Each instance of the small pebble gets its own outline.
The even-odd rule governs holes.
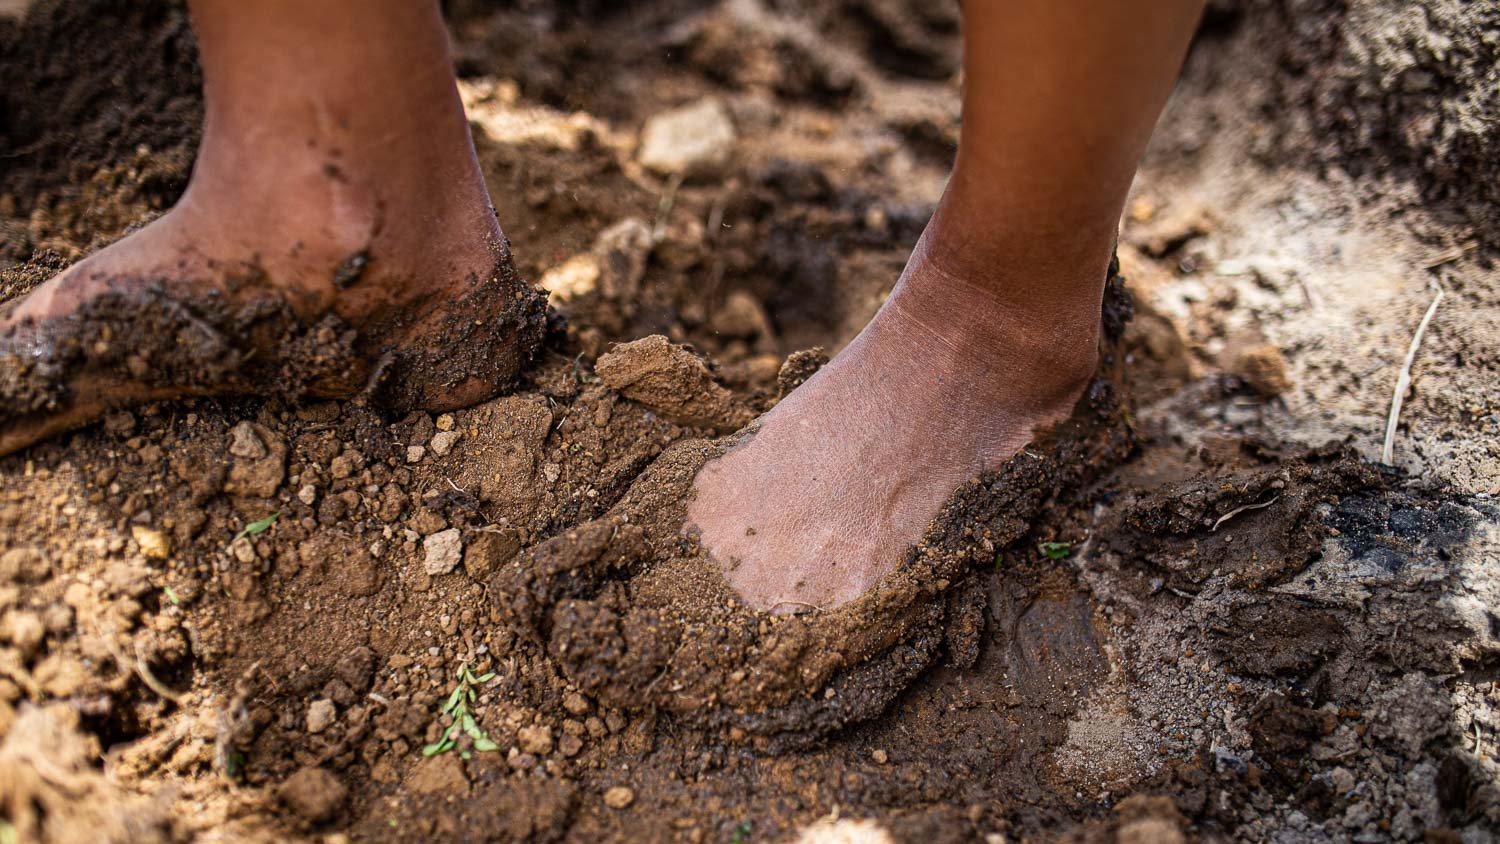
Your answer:
[[[462,543],[460,530],[456,528],[451,528],[431,534],[423,541],[424,557],[424,571],[429,575],[440,575],[449,573],[458,565],[462,557]]]
[[[873,760],[878,764],[883,765],[887,763],[889,758],[887,752],[882,749],[874,749],[871,755]]]
[[[445,432],[453,430],[455,426],[455,419],[453,415],[449,413],[445,413],[438,416],[435,422],[436,428],[440,431]]]
[[[309,706],[307,713],[306,724],[308,732],[314,734],[320,733],[333,724],[336,719],[337,713],[335,705],[332,700],[324,698],[316,700]]]
[[[167,560],[171,554],[171,541],[166,533],[140,525],[136,525],[131,528],[132,536],[140,547],[142,554],[149,558]]]
[[[618,810],[627,808],[633,803],[635,796],[633,790],[624,786],[615,786],[607,790],[603,797],[604,803],[610,808]]]
[[[421,461],[425,455],[426,450],[424,446],[418,445],[412,445],[407,448],[406,455],[406,461],[409,463],[417,463]]]
[[[306,505],[310,506],[314,504],[316,500],[316,489],[310,484],[301,487],[298,491],[297,496],[299,501]]]
[[[461,437],[460,433],[456,431],[444,431],[436,434],[430,439],[429,446],[436,456],[443,456],[447,454]]]
[[[230,432],[230,444],[228,450],[232,456],[251,460],[258,460],[267,456],[267,448],[255,431],[253,425],[247,421],[240,421]]]
[[[236,559],[241,563],[248,564],[255,562],[257,558],[257,554],[253,545],[247,537],[240,537],[233,542],[230,547],[231,552]]]

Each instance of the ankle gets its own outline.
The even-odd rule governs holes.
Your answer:
[[[994,370],[999,377],[998,390],[1014,389],[1004,383],[1020,379],[1040,387],[1055,383],[1061,392],[1069,393],[1092,377],[1097,364],[1101,322],[1102,270],[1096,279],[1083,279],[1084,270],[1045,285],[1050,295],[1025,295],[1009,282],[1016,270],[994,270],[977,278],[953,273],[928,249],[919,246],[881,315],[883,321],[944,365]],[[1037,279],[1028,276],[1025,287],[1035,288]]]
[[[208,135],[189,186],[173,212],[189,229],[189,241],[216,245],[224,258],[258,260],[274,282],[304,286],[327,278],[331,287],[333,270],[356,255],[368,262],[366,280],[379,278],[382,285],[431,288],[433,280],[488,274],[497,259],[496,250],[504,241],[480,175],[465,146],[457,163],[420,174],[408,171],[432,161],[419,155],[388,167],[381,151],[292,143],[280,154],[266,154],[265,148],[245,149],[237,139],[225,140]]]

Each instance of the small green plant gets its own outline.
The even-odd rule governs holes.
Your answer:
[[[165,586],[163,589],[164,594],[168,601],[175,606],[179,606],[181,602],[179,597],[175,590],[170,586]]]
[[[484,752],[500,749],[477,724],[469,708],[477,697],[474,687],[487,682],[495,676],[493,671],[477,677],[472,673],[467,660],[458,671],[458,682],[440,711],[440,715],[446,715],[452,718],[452,722],[437,741],[424,747],[422,751],[424,757],[430,757],[456,748],[460,731],[471,738],[473,751]],[[472,758],[471,750],[463,750],[460,755],[465,759]]]
[[[1040,545],[1040,550],[1043,555],[1051,560],[1060,560],[1065,558],[1071,553],[1071,543],[1065,542],[1047,542]]]
[[[732,834],[730,840],[730,844],[746,844],[753,829],[752,821],[746,820],[737,825]]]
[[[278,511],[269,516],[259,520],[254,521],[245,526],[240,532],[232,538],[230,545],[242,538],[259,535],[267,530],[275,523],[281,513]]]
[[[232,751],[225,758],[224,771],[226,776],[231,779],[237,779],[244,769],[247,760],[243,753],[236,751]]]

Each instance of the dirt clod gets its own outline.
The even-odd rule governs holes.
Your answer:
[[[301,818],[313,823],[321,823],[332,819],[341,812],[348,796],[347,788],[332,772],[320,767],[304,767],[283,781],[277,789],[277,797]]]
[[[51,569],[45,556],[41,549],[30,546],[9,548],[0,555],[0,582],[34,583],[46,578]]]
[[[552,729],[548,726],[542,725],[538,726],[534,725],[521,728],[518,732],[518,742],[522,751],[537,756],[544,756],[550,753],[554,746],[554,739]]]
[[[596,371],[606,384],[623,395],[679,423],[722,430],[733,430],[749,420],[751,412],[738,403],[730,392],[716,381],[703,360],[684,347],[671,343],[665,336],[653,335],[617,347],[601,357],[596,365]]]
[[[1278,396],[1288,391],[1292,386],[1288,375],[1286,363],[1279,348],[1275,344],[1266,343],[1253,346],[1239,351],[1232,363],[1232,371],[1257,393],[1266,397]]]
[[[515,530],[484,530],[472,538],[464,551],[463,562],[466,573],[477,582],[484,582],[502,565],[508,562],[520,551],[522,544]]]

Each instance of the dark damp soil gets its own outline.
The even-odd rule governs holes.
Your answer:
[[[365,400],[203,399],[143,406],[0,460],[0,819],[26,840],[181,840],[880,841],[1478,840],[1500,823],[1496,760],[1500,510],[1491,497],[1371,464],[1349,443],[1309,446],[1273,437],[1264,421],[1283,401],[1276,365],[1209,367],[1232,322],[1222,315],[1182,331],[1149,293],[1160,276],[1188,283],[1214,224],[1126,227],[1126,285],[1140,301],[1105,314],[1124,335],[1118,389],[1090,397],[1116,422],[1082,445],[965,486],[933,528],[935,556],[903,569],[901,590],[834,617],[774,619],[744,613],[676,535],[673,508],[695,458],[807,378],[879,306],[930,212],[956,132],[956,3],[599,2],[450,3],[458,61],[483,167],[524,277],[549,288],[557,312],[535,362],[512,394],[451,414],[397,413]],[[40,4],[24,22],[1,24],[0,296],[10,299],[168,206],[186,181],[199,114],[190,34],[177,5],[96,1]],[[728,102],[739,140],[731,164],[707,177],[667,184],[635,162],[636,131],[646,116],[709,95]],[[1199,52],[1267,37],[1221,9],[1210,21]],[[1252,306],[1214,299],[1208,305],[1232,316]]]

